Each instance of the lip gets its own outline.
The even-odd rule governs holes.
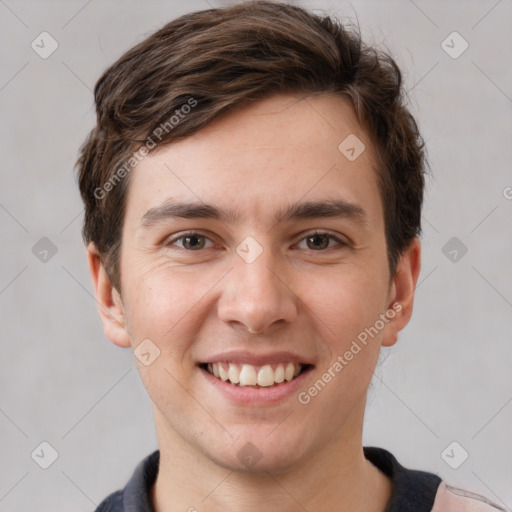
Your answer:
[[[255,366],[261,366],[267,364],[287,363],[291,362],[297,364],[308,365],[313,366],[314,364],[309,359],[290,352],[274,352],[266,354],[255,354],[254,352],[234,351],[216,354],[201,361],[197,364],[202,364],[222,362],[229,362],[241,364],[249,364]]]
[[[297,376],[293,379],[271,387],[267,387],[255,388],[243,386],[239,386],[223,381],[211,374],[201,366],[197,367],[206,380],[207,384],[211,386],[227,399],[240,405],[265,405],[274,404],[296,395],[299,390],[304,384],[314,366],[310,365]],[[221,357],[226,358],[226,353]],[[224,361],[227,359],[220,359]]]

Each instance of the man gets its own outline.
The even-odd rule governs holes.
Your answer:
[[[119,347],[132,347],[143,383],[152,399],[159,449],[140,463],[126,487],[106,498],[97,511],[337,511],[344,512],[497,510],[482,498],[446,486],[436,474],[405,469],[387,450],[362,446],[362,432],[367,390],[382,346],[392,346],[412,315],[414,292],[420,269],[420,225],[424,180],[423,142],[413,119],[403,103],[400,72],[391,57],[362,43],[357,33],[328,18],[320,18],[300,8],[273,2],[247,2],[236,6],[193,13],[173,21],[123,55],[100,79],[95,88],[98,122],[83,147],[78,162],[80,191],[85,204],[84,239],[87,243],[90,269],[106,336]]]

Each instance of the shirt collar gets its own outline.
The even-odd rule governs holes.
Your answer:
[[[384,512],[399,512],[405,510],[415,510],[415,512],[431,512],[436,493],[442,478],[434,474],[421,471],[408,469],[401,465],[391,453],[381,448],[373,447],[364,447],[364,456],[392,480],[393,489],[391,498]],[[157,479],[160,451],[156,450],[139,463],[123,492],[123,512],[154,512],[151,502],[151,489]]]

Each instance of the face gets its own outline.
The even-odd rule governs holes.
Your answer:
[[[133,347],[143,383],[153,403],[159,440],[185,447],[199,458],[229,469],[250,470],[255,459],[259,470],[283,471],[326,453],[335,444],[360,443],[366,393],[382,344],[391,345],[410,317],[414,285],[419,271],[419,247],[416,240],[402,257],[397,276],[389,275],[383,209],[377,181],[376,160],[369,138],[359,124],[349,104],[337,96],[322,94],[303,99],[293,95],[277,95],[219,118],[198,133],[149,155],[133,170],[126,206],[120,267],[122,298],[110,287],[104,270],[91,253],[90,262],[107,337],[119,346]],[[340,145],[349,135],[351,144]]]

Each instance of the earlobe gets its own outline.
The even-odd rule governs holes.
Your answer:
[[[130,347],[130,339],[126,326],[124,310],[121,298],[119,293],[113,286],[102,263],[95,244],[91,242],[87,248],[87,255],[91,277],[92,278],[98,309],[106,337],[113,343],[121,347]]]
[[[391,346],[396,343],[399,333],[408,323],[412,315],[415,290],[421,266],[421,247],[419,239],[417,237],[412,240],[410,245],[402,254],[399,261],[396,274],[393,279],[390,292],[390,301],[388,307],[390,315],[394,312],[392,319],[386,327],[382,341],[382,346]]]

